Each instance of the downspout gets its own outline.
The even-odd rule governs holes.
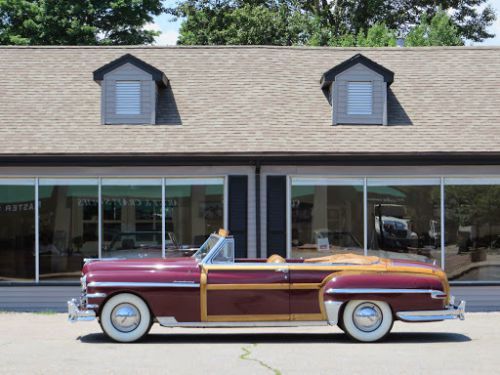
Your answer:
[[[256,255],[258,258],[262,258],[261,247],[261,214],[260,201],[261,203],[260,194],[260,174],[261,168],[260,161],[256,159],[255,164],[255,200],[256,208],[255,206],[256,222]]]

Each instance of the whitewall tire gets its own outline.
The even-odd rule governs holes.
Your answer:
[[[391,308],[387,303],[379,301],[353,300],[347,303],[342,315],[343,330],[354,340],[362,342],[374,342],[383,339],[391,330],[393,323],[393,316]]]
[[[100,317],[100,323],[104,333],[112,339],[119,342],[133,342],[140,339],[148,333],[151,327],[152,319],[149,309],[145,302],[139,297],[133,294],[123,293],[114,296],[107,301],[102,309]]]

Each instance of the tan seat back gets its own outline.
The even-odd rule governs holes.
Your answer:
[[[317,258],[313,258],[305,259],[303,263],[344,263],[360,265],[367,265],[376,263],[381,259],[375,256],[366,256],[349,253],[347,254],[340,254],[321,257]]]
[[[266,263],[286,263],[286,259],[277,254],[273,254],[267,259]]]

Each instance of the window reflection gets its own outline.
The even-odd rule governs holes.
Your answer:
[[[446,223],[445,228],[445,268],[450,280],[469,281],[485,280],[490,281],[500,281],[500,186],[490,185],[446,185],[445,190]]]
[[[109,179],[103,180],[102,193],[103,257],[123,257],[128,258],[161,257],[162,253],[162,221],[161,214],[162,196],[160,179],[145,180],[117,180]]]
[[[39,263],[41,280],[54,279],[79,279],[84,258],[98,257],[98,234],[97,230],[98,196],[97,180],[93,181],[75,181],[40,180],[39,193],[40,204],[39,223]]]
[[[224,226],[224,180],[220,178],[212,178],[208,179],[175,179],[167,180],[165,189],[166,197],[165,211],[166,223],[166,256],[178,256],[179,251],[183,255],[190,255],[213,233]]]
[[[0,181],[0,281],[5,280],[26,281],[35,279],[35,190],[33,181],[24,183],[22,185],[12,181]]]
[[[440,263],[440,186],[430,186],[386,185],[381,181],[374,186],[368,186],[368,221],[369,255],[376,255],[387,258],[393,258],[408,259]]]
[[[292,180],[291,194],[292,232],[292,258],[311,258],[330,254],[349,253],[363,254],[363,184],[352,186],[338,186],[326,185],[332,181],[316,181],[316,185],[308,184],[307,179],[301,180]]]

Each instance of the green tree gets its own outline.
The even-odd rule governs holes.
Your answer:
[[[186,44],[229,44],[229,40],[225,36],[225,30],[231,28],[242,28],[248,25],[248,21],[238,24],[242,19],[234,16],[235,10],[242,11],[245,16],[253,20],[251,24],[255,25],[267,32],[266,43],[277,45],[281,44],[342,45],[353,41],[352,35],[358,36],[362,30],[368,30],[375,25],[385,24],[388,29],[406,33],[415,25],[421,24],[423,14],[432,19],[442,8],[449,12],[449,22],[455,26],[461,41],[469,40],[478,42],[494,36],[486,31],[495,19],[495,13],[485,0],[460,0],[446,1],[424,0],[391,1],[385,0],[319,0],[315,1],[299,0],[181,0],[166,11],[172,15],[185,18],[180,31],[180,42]],[[277,19],[261,10],[266,9],[273,13],[281,12],[280,22],[272,26],[268,23]],[[231,43],[244,44],[247,39],[231,39]],[[259,20],[254,19],[260,13],[267,15]],[[270,30],[276,31],[275,36],[269,34]]]
[[[161,14],[165,10],[161,0],[115,0],[111,1],[93,0],[0,0],[0,44],[49,45],[86,45],[109,44],[117,45],[136,44],[148,44],[153,42],[159,32],[143,29],[146,24],[153,21],[153,16]]]
[[[304,44],[308,37],[308,32],[311,28],[310,21],[307,16],[286,6],[278,4],[272,7],[261,4],[244,4],[240,7],[208,7],[202,10],[190,9],[185,11],[191,15],[181,24],[178,44],[198,44],[205,45],[210,44],[249,45],[289,45]]]
[[[410,30],[406,38],[405,43],[406,46],[450,46],[463,45],[463,42],[459,35],[458,28],[452,23],[450,18],[447,13],[441,10],[441,11],[435,14],[430,23],[428,22],[427,17],[424,16],[421,23]]]
[[[390,30],[384,23],[377,23],[368,29],[366,36],[362,29],[358,34],[357,38],[356,45],[360,47],[375,47],[392,46],[396,46],[396,33],[394,30]]]

